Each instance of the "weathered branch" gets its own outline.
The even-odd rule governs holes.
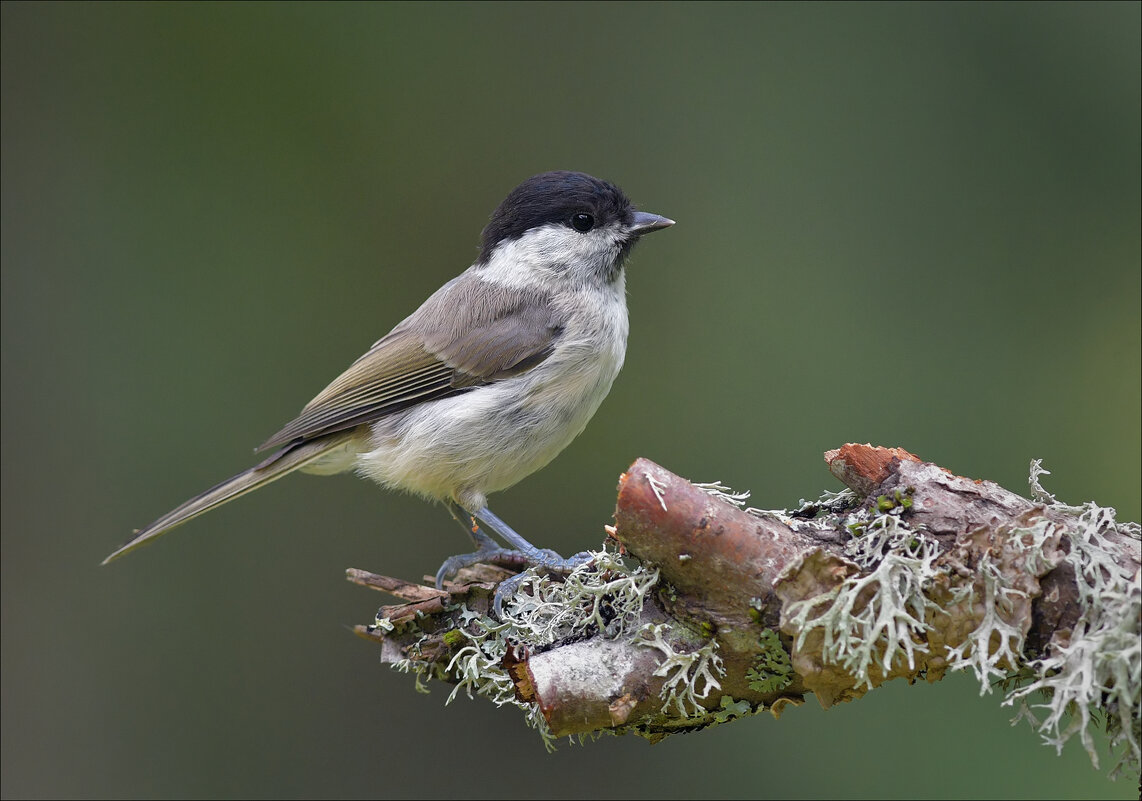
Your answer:
[[[500,622],[487,617],[492,591],[508,572],[488,566],[465,572],[444,591],[352,570],[350,579],[394,594],[406,603],[382,608],[375,625],[358,627],[357,632],[382,644],[382,661],[529,710],[531,721],[553,736],[631,730],[655,739],[768,708],[776,715],[811,691],[824,706],[855,699],[891,678],[939,680],[949,669],[971,669],[986,691],[995,679],[1014,683],[1008,702],[1021,702],[1031,690],[1044,689],[1057,695],[1039,729],[1058,746],[1075,731],[1064,722],[1063,705],[1082,704],[1081,735],[1092,751],[1085,723],[1092,710],[1109,716],[1112,742],[1137,761],[1142,649],[1138,647],[1141,561],[1137,524],[1115,524],[1112,509],[1060,505],[1031,478],[1036,500],[1025,499],[994,484],[953,475],[902,450],[850,445],[825,455],[830,468],[851,490],[791,512],[756,511],[719,485],[695,485],[646,460],[638,460],[621,479],[610,548],[567,577],[538,577],[523,585]],[[1087,670],[1076,684],[1067,670]]]

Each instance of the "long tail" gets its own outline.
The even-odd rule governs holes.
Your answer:
[[[343,445],[349,437],[335,435],[287,447],[268,458],[258,465],[226,480],[187,501],[137,532],[132,538],[103,561],[104,565],[147,543],[180,525],[212,509],[266,485],[325,456],[330,451]]]

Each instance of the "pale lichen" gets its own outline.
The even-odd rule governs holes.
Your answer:
[[[910,674],[917,670],[916,653],[928,651],[922,637],[930,627],[925,618],[937,607],[923,592],[937,571],[938,544],[922,531],[910,529],[896,514],[862,512],[850,517],[849,530],[860,532],[844,548],[855,570],[829,591],[791,603],[782,612],[783,627],[795,633],[795,650],[804,649],[811,634],[820,635],[820,658],[827,664],[840,666],[852,679],[856,688],[870,689],[906,667]]]
[[[711,482],[696,482],[694,486],[712,496],[755,517],[777,521],[787,525],[792,525],[796,519],[803,523],[814,516],[841,512],[853,506],[858,500],[856,493],[847,488],[839,491],[823,491],[822,495],[815,501],[800,500],[797,508],[792,510],[784,509],[765,509],[749,506],[746,502],[751,496],[751,491],[737,491],[718,481]]]
[[[738,492],[726,486],[719,481],[711,482],[694,482],[695,487],[712,496],[739,509],[744,509],[746,505],[745,503],[752,494],[748,491]]]
[[[933,681],[949,669],[971,671],[985,694],[998,683],[1009,688],[1004,703],[1022,707],[1018,719],[1028,719],[1056,749],[1077,734],[1097,767],[1093,722],[1104,717],[1111,750],[1117,753],[1116,774],[1139,764],[1142,669],[1142,577],[1138,544],[1142,534],[1137,523],[1116,523],[1114,510],[1091,503],[1076,507],[1061,503],[1038,482],[1046,472],[1037,460],[1031,464],[1031,496],[1039,505],[1019,515],[1014,523],[962,532],[951,545],[942,545],[926,531],[906,524],[912,501],[906,492],[878,497],[872,507],[850,512],[844,523],[852,537],[844,546],[843,557],[819,549],[787,568],[775,587],[783,602],[782,629],[794,636],[794,667],[826,706],[838,700],[849,700],[891,677],[926,674]],[[1034,601],[1042,592],[1040,579],[1060,566],[1069,566],[1076,578],[1078,621],[1054,634],[1043,658],[1031,659],[1026,652]]]
[[[834,513],[838,514],[856,505],[859,501],[857,494],[849,488],[845,488],[839,491],[831,491],[825,490],[817,500],[811,501],[802,498],[799,502],[798,508],[791,513],[798,517],[804,518],[827,513]]]
[[[427,692],[425,681],[434,678],[455,683],[446,703],[450,703],[461,693],[483,697],[499,706],[514,705],[525,711],[527,723],[538,731],[549,751],[555,741],[537,703],[521,700],[512,676],[505,667],[508,651],[543,648],[559,641],[599,634],[608,639],[636,636],[635,626],[649,594],[658,583],[658,572],[641,566],[629,567],[613,549],[603,548],[564,577],[529,574],[504,609],[501,622],[464,606],[457,610],[457,627],[444,635],[444,642],[453,649],[447,665],[415,659],[416,654],[393,663],[395,670],[415,673],[418,691]]]
[[[721,657],[717,655],[718,643],[712,639],[692,652],[680,652],[662,636],[667,627],[662,624],[648,624],[638,632],[638,642],[659,650],[665,657],[653,675],[666,678],[659,696],[665,701],[661,709],[664,714],[673,706],[681,717],[706,716],[707,712],[700,702],[706,699],[713,690],[722,689],[717,677],[724,676],[724,666]]]
[[[649,594],[658,583],[658,571],[640,567],[630,569],[615,552],[604,550],[593,554],[587,563],[576,568],[561,581],[530,571],[507,606],[503,620],[511,626],[510,638],[531,646],[542,646],[597,630],[606,638],[612,639],[631,633]]]
[[[939,544],[924,532],[923,527],[912,527],[901,518],[901,514],[909,508],[910,504],[899,503],[875,514],[866,508],[848,515],[845,526],[854,535],[844,546],[844,554],[864,569],[869,569],[892,555],[916,561],[915,568],[922,586],[937,573],[935,562],[940,554]]]
[[[1104,716],[1111,751],[1117,755],[1112,777],[1137,769],[1142,762],[1142,578],[1140,570],[1125,567],[1119,547],[1107,535],[1114,530],[1134,546],[1142,539],[1142,529],[1135,523],[1117,523],[1115,510],[1089,502],[1077,508],[1060,503],[1040,485],[1039,476],[1049,474],[1036,459],[1031,466],[1030,482],[1033,496],[1052,510],[1075,518],[1076,525],[1065,530],[1070,552],[1063,558],[1075,571],[1081,614],[1068,637],[1056,634],[1047,656],[1029,664],[1035,675],[1018,681],[1003,702],[1020,706],[1016,721],[1026,719],[1058,751],[1077,733],[1094,766],[1099,766],[1095,741],[1091,733],[1096,716]],[[1027,703],[1033,694],[1040,696],[1040,703]],[[1140,555],[1136,548],[1131,554],[1137,564]],[[1042,710],[1042,719],[1031,710]]]
[[[1030,623],[1032,592],[1039,593],[1038,580],[1028,587],[1025,577],[1043,575],[1058,564],[1054,546],[1060,535],[1060,525],[1048,519],[1040,518],[1026,527],[1006,531],[998,544],[978,555],[974,569],[975,580],[952,587],[945,612],[954,606],[969,609],[958,617],[978,617],[978,622],[962,642],[949,647],[945,658],[951,671],[970,670],[979,681],[981,695],[990,692],[992,681],[1004,678],[1021,667],[1026,636]]]
[[[415,661],[408,658],[395,661],[390,667],[397,672],[406,673],[413,673],[415,682],[414,688],[417,693],[424,694],[429,694],[430,690],[425,679],[431,678],[430,669],[423,661]]]

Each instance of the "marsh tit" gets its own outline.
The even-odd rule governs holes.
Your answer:
[[[487,509],[487,495],[513,485],[548,463],[582,431],[610,389],[623,363],[628,333],[624,262],[640,236],[674,225],[672,219],[636,210],[618,186],[578,172],[556,171],[533,176],[514,189],[494,212],[483,232],[480,255],[472,266],[431,295],[423,305],[382,338],[303,408],[299,415],[257,449],[273,451],[256,466],[214,486],[151,523],[105,560],[104,565],[199,515],[297,470],[325,474],[353,471],[380,484],[444,502],[471,535],[477,551],[448,559],[437,574],[437,585],[461,568],[481,561],[526,562],[548,570],[566,571],[584,556],[567,559],[532,545]],[[497,546],[484,530],[499,536],[508,547]],[[497,612],[505,594],[496,594]]]

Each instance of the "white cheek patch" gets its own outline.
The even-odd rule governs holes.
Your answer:
[[[514,288],[549,286],[552,279],[586,280],[589,276],[606,274],[621,250],[621,239],[617,226],[609,226],[583,234],[561,224],[550,224],[528,231],[517,239],[502,243],[496,247],[488,264],[479,271],[483,280]]]

